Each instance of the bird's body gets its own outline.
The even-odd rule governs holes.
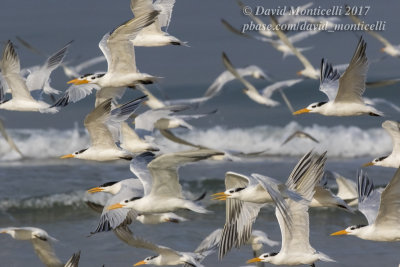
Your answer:
[[[130,127],[126,122],[122,122],[121,125],[120,147],[124,149],[133,153],[141,153],[147,151],[157,151],[159,150],[155,144],[153,144],[152,140],[147,140],[153,138],[142,138],[137,134],[135,130]]]
[[[330,207],[341,208],[348,211],[353,212],[353,209],[350,207],[348,205],[345,201],[336,195],[335,195],[327,188],[326,188],[322,185],[317,185],[315,188],[315,192],[313,197],[309,205],[311,207]]]
[[[135,218],[143,224],[158,224],[168,222],[177,223],[181,222],[186,221],[186,219],[171,212],[167,212],[169,213],[165,213],[145,214],[139,215]]]
[[[133,73],[127,72],[129,73],[115,72],[107,72],[95,83],[102,88],[109,87],[125,87],[129,86],[133,87],[134,86],[138,83],[152,83],[155,79],[156,78],[148,74],[142,73]]]
[[[322,105],[318,108],[318,113],[325,116],[355,116],[364,115],[381,116],[382,113],[373,107],[372,106],[368,106],[363,103],[341,102],[343,103],[333,102],[329,101]]]

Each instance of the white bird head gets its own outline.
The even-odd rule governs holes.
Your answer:
[[[278,254],[278,253],[273,252],[271,253],[265,253],[261,255],[258,257],[248,260],[247,263],[264,262],[271,262],[272,258]]]
[[[135,201],[142,198],[143,197],[132,197],[134,198],[124,200],[119,203],[114,204],[107,207],[107,210],[111,210],[121,208],[133,208],[135,205]]]
[[[71,84],[78,85],[90,83],[98,83],[96,82],[106,74],[104,73],[97,73],[95,74],[87,74],[83,75],[78,78],[69,81],[66,83]]]
[[[148,264],[153,264],[158,265],[156,264],[159,260],[159,255],[157,256],[150,256],[139,262],[138,262],[132,266],[136,266]]]
[[[89,193],[106,192],[113,194],[117,194],[119,191],[121,187],[121,185],[118,181],[114,181],[112,182],[108,182],[101,185],[97,187],[92,188],[87,191]]]
[[[383,157],[376,158],[374,159],[370,162],[366,163],[362,165],[363,167],[372,166],[384,166],[383,160],[387,158],[387,156],[383,156]]]
[[[70,158],[80,158],[80,154],[81,154],[87,150],[87,149],[88,148],[84,149],[74,152],[75,153],[65,155],[60,157],[61,159]]]
[[[352,225],[354,226],[350,226],[344,230],[339,231],[331,234],[331,236],[342,235],[357,235],[357,234],[360,230],[361,229],[367,225]]]
[[[301,109],[292,113],[294,114],[292,115],[296,115],[304,113],[317,113],[326,107],[324,105],[328,102],[316,102],[311,104],[305,108]]]
[[[225,191],[226,192],[221,192],[213,194],[214,198],[213,200],[225,200],[228,198],[239,198],[240,195],[242,190],[246,188],[244,187],[239,187],[237,188],[232,188]]]

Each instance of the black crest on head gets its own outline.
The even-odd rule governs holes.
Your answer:
[[[377,158],[377,161],[381,161],[387,158],[389,156],[383,156],[379,158]]]
[[[86,151],[88,148],[84,148],[86,149],[83,149],[79,151],[76,152],[76,154],[80,154]]]
[[[83,75],[79,78],[83,78],[93,75],[93,73],[88,73]]]
[[[132,198],[128,201],[132,201],[137,200],[143,198],[141,197],[134,197]]]
[[[111,186],[119,182],[115,181],[111,181],[113,182],[108,182],[101,185],[99,186],[102,187],[106,187]]]

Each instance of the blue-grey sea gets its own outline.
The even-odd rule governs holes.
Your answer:
[[[182,138],[214,148],[252,152],[265,150],[264,156],[238,161],[218,162],[206,161],[182,167],[179,172],[182,187],[194,197],[206,191],[207,195],[202,203],[214,213],[203,215],[185,211],[176,212],[189,220],[181,224],[143,225],[135,222],[131,227],[133,232],[152,242],[182,251],[193,251],[203,238],[217,228],[223,227],[225,219],[225,203],[212,201],[210,194],[224,190],[224,175],[228,170],[246,174],[259,173],[285,181],[299,158],[310,149],[328,150],[327,168],[355,181],[356,175],[362,164],[376,157],[390,153],[392,146],[390,138],[380,125],[386,119],[398,120],[399,112],[385,105],[377,106],[387,114],[385,118],[364,116],[344,118],[305,114],[293,117],[278,94],[272,97],[282,105],[274,108],[267,108],[253,102],[242,93],[243,86],[235,80],[225,86],[221,94],[200,107],[199,113],[218,109],[216,114],[189,122],[195,127],[192,131],[182,130],[174,131]],[[60,160],[59,156],[87,147],[90,141],[83,125],[84,116],[93,108],[94,94],[84,100],[66,107],[56,114],[50,115],[36,113],[0,111],[8,131],[24,155],[23,159],[8,147],[4,140],[0,140],[0,228],[11,226],[34,226],[44,229],[59,241],[54,244],[57,255],[65,262],[75,251],[81,250],[80,266],[129,266],[153,254],[153,252],[127,246],[115,237],[112,232],[87,237],[96,227],[99,215],[89,209],[84,202],[93,198],[84,191],[105,182],[132,177],[128,161],[100,163],[76,160]],[[225,51],[236,68],[254,64],[260,66],[276,81],[295,78],[302,66],[294,56],[285,58],[268,44],[238,36],[229,31],[219,22],[222,18],[239,28],[250,19],[242,13],[235,0],[177,0],[168,32],[189,43],[189,47],[176,47],[135,48],[138,69],[163,78],[149,89],[160,98],[171,99],[201,96],[223,69],[221,54]],[[45,58],[28,50],[15,39],[21,37],[46,54],[51,54],[73,39],[65,61],[76,64],[101,54],[97,44],[104,34],[132,17],[128,0],[69,1],[51,0],[2,0],[0,11],[0,48],[9,38],[16,44],[22,68],[44,63]],[[316,266],[398,266],[400,260],[400,244],[367,241],[348,236],[332,237],[328,234],[355,224],[367,223],[359,211],[353,214],[335,209],[312,208],[310,212],[310,242],[313,247],[335,259],[337,263],[316,262]],[[331,33],[323,32],[299,43],[299,47],[313,47],[304,53],[315,67],[324,56],[337,65],[350,61],[360,35],[367,40],[367,55],[371,62],[368,74],[368,81],[398,77],[400,62],[398,58],[385,57],[379,50],[383,45],[366,33],[343,31]],[[327,8],[337,5],[370,6],[369,13],[362,18],[367,22],[385,21],[387,27],[381,33],[393,44],[399,44],[400,2],[395,0],[381,1],[318,1],[313,6]],[[30,243],[13,240],[9,235],[0,235],[0,266],[42,266]],[[292,88],[285,90],[295,109],[300,109],[311,103],[325,100],[325,95],[318,91],[319,81],[306,80]],[[242,266],[253,256],[249,246],[231,251],[221,262],[215,253],[204,261],[204,266]],[[260,212],[254,228],[265,231],[272,239],[280,241],[281,235],[272,207],[267,207]],[[367,89],[365,96],[369,98],[382,98],[400,106],[399,84],[385,87]],[[371,167],[366,170],[377,186],[385,186],[394,174],[395,169]],[[308,1],[246,0],[244,4],[254,7],[261,5],[267,8],[304,4]],[[320,141],[319,146],[308,140],[295,140],[281,147],[283,140],[296,130],[306,131]],[[65,91],[68,79],[59,68],[51,76],[53,88]],[[156,141],[165,152],[188,149],[172,143],[156,133]],[[248,78],[261,90],[271,82]],[[131,89],[122,100],[127,101],[141,94]],[[100,63],[85,72],[106,70],[106,63]],[[279,252],[279,247],[265,247],[265,252]],[[341,16],[341,23],[352,23],[348,17]],[[269,17],[259,17],[268,24]],[[100,200],[105,196],[96,196],[94,200]]]

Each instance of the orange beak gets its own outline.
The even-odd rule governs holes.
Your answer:
[[[258,258],[253,258],[247,261],[246,263],[250,263],[261,262],[261,259],[257,257]]]
[[[119,203],[115,204],[114,204],[107,207],[107,210],[111,210],[120,208],[124,208],[122,207],[126,206]]]
[[[300,71],[296,72],[297,75],[300,76],[302,75],[302,71]]]
[[[75,156],[72,154],[66,154],[68,155],[61,156],[60,159],[70,158],[74,158]]]
[[[384,47],[380,49],[380,52],[385,52],[385,48]]]
[[[330,234],[331,236],[342,235],[346,235],[349,233],[345,230],[343,230]]]
[[[72,84],[76,85],[85,84],[89,83],[89,81],[85,79],[83,80],[76,78],[78,79],[74,79],[67,82],[67,84]]]
[[[146,264],[146,262],[145,261],[142,261],[138,262],[132,266],[137,266]]]
[[[99,187],[95,187],[93,188],[92,188],[88,190],[87,191],[87,192],[92,194],[93,193],[101,192],[105,190]]]
[[[362,165],[362,167],[374,166],[372,165],[374,165],[373,162],[369,162]]]
[[[292,113],[294,115],[303,114],[301,113],[306,113],[310,112],[310,110],[306,108],[302,108],[304,109],[301,109]]]
[[[211,196],[213,196],[215,197],[211,200],[222,200],[220,201],[226,200],[229,195],[224,192],[218,192],[220,193],[216,193]]]

